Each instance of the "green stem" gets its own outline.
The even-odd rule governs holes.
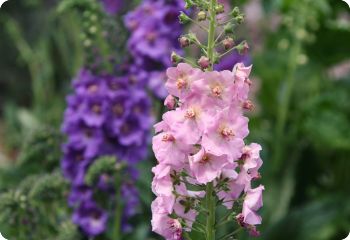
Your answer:
[[[211,68],[208,70],[213,70],[214,56],[215,39],[216,21],[216,14],[215,7],[217,3],[217,0],[210,0],[210,20],[208,38],[208,45],[207,49],[208,57],[211,63]]]
[[[121,201],[121,185],[119,177],[117,177],[116,186],[117,186],[116,201],[115,217],[114,221],[113,236],[113,240],[118,240],[122,239],[121,232],[121,223],[122,213],[123,207]]]
[[[215,207],[213,193],[213,183],[211,182],[212,183],[208,183],[206,193],[206,203],[208,211],[207,223],[206,228],[206,239],[209,240],[215,240]]]
[[[206,240],[215,240],[215,212],[216,214],[215,208],[216,208],[215,204],[215,200],[213,195],[214,189],[213,184],[212,182],[207,184],[206,191],[206,205],[208,213],[207,221],[206,226]],[[208,57],[210,61],[211,65],[209,69],[209,71],[213,71],[214,58],[215,42],[216,20],[216,12],[215,8],[217,4],[217,0],[210,0],[210,19],[208,37],[208,44],[207,49]]]

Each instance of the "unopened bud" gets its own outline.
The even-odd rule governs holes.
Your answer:
[[[248,100],[244,102],[242,107],[245,109],[250,111],[254,109],[255,106],[254,105],[250,100]]]
[[[176,64],[180,62],[181,61],[181,57],[174,52],[172,52],[171,57],[171,62],[174,64]]]
[[[242,24],[244,21],[244,16],[242,15],[240,15],[235,18],[237,23],[240,24]]]
[[[230,49],[234,46],[234,42],[233,38],[229,37],[225,39],[224,38],[223,42],[222,42],[225,49],[225,50],[229,50]]]
[[[240,11],[238,7],[236,7],[231,11],[230,15],[235,18],[236,17],[240,14]]]
[[[164,102],[164,106],[166,106],[169,110],[173,110],[175,108],[176,102],[175,98],[171,95],[168,95],[165,100]]]
[[[225,11],[224,5],[220,4],[218,4],[215,8],[216,13],[219,14],[226,12]]]
[[[225,33],[228,34],[232,34],[234,31],[234,24],[230,23],[227,23],[224,28]]]
[[[208,57],[202,56],[198,61],[199,66],[203,69],[207,69],[210,65],[210,59]]]
[[[197,19],[198,21],[202,21],[206,20],[207,16],[206,12],[204,11],[200,11],[197,15]]]
[[[244,55],[248,53],[250,47],[249,46],[247,42],[245,41],[241,43],[237,48],[238,52],[242,55]]]
[[[184,48],[189,46],[190,45],[190,41],[187,37],[183,36],[179,38],[179,42],[181,47]]]
[[[191,19],[183,12],[180,12],[179,19],[181,24],[185,24],[189,22],[190,22]]]

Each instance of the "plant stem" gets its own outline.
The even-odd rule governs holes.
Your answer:
[[[117,176],[116,181],[117,192],[116,193],[116,203],[114,219],[113,238],[113,240],[118,240],[122,239],[121,234],[121,223],[122,213],[123,207],[121,201],[121,182],[119,176]]]
[[[213,195],[213,183],[211,182],[212,183],[208,183],[206,193],[206,202],[207,208],[209,213],[208,213],[206,229],[206,239],[209,240],[215,240],[215,207]]]
[[[213,70],[214,58],[215,37],[216,23],[216,14],[215,7],[217,3],[216,0],[211,0],[210,3],[210,21],[209,26],[208,41],[208,45],[207,49],[208,57],[211,63],[211,66],[209,70]]]
[[[214,187],[212,182],[207,184],[206,191],[206,205],[208,212],[208,214],[206,226],[206,240],[215,240],[215,212],[216,214],[215,207],[215,200],[213,196]],[[217,4],[217,0],[210,0],[210,19],[208,37],[208,45],[207,49],[208,57],[210,61],[211,65],[209,69],[209,71],[213,71],[214,57],[215,44],[216,16],[216,12],[215,8]]]

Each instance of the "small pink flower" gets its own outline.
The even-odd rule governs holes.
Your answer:
[[[188,148],[189,146],[184,145],[181,141],[177,141],[175,137],[173,132],[163,132],[153,137],[152,146],[154,152],[156,157],[159,162],[159,163],[171,165],[177,167],[182,166],[187,159],[188,152]]]
[[[257,211],[263,206],[262,195],[262,191],[264,190],[264,186],[260,185],[260,186],[254,189],[252,189],[248,190],[243,204],[243,209],[242,213],[244,217],[244,222],[250,225],[254,225],[261,224],[261,217],[255,212]]]
[[[171,218],[166,214],[163,214],[153,213],[151,222],[152,224],[152,231],[156,232],[162,236],[167,240],[181,240],[182,238],[182,227],[179,221],[179,220]]]
[[[245,146],[242,151],[242,155],[240,160],[243,162],[243,169],[250,175],[252,179],[257,178],[260,176],[258,172],[263,163],[261,159],[259,154],[262,149],[260,145],[255,143],[252,143],[252,144]]]
[[[246,67],[243,63],[239,63],[235,65],[234,70],[234,77],[235,85],[234,94],[237,99],[238,100],[242,102],[243,102],[248,99],[248,95],[251,83],[250,79],[249,81],[249,76],[251,72],[252,66]]]
[[[178,97],[181,99],[183,99],[189,96],[191,92],[191,87],[193,82],[200,79],[200,74],[201,76],[202,71],[198,69],[196,69],[185,63],[180,63],[175,67],[168,68],[167,73],[168,80],[165,85],[169,93],[174,96]]]
[[[228,158],[226,155],[218,156],[213,155],[206,152],[204,148],[202,148],[198,153],[194,155],[189,158],[190,168],[193,174],[196,179],[200,184],[204,184],[208,183],[212,181],[216,178],[219,177],[222,171],[223,167],[229,163]]]
[[[242,116],[238,111],[227,108],[218,113],[213,122],[213,124],[207,128],[206,132],[203,136],[202,141],[202,145],[207,151],[207,152],[217,156],[226,155],[233,160],[238,159],[241,155],[241,150],[244,145],[243,139],[247,136],[249,132],[248,127],[248,119]]]
[[[171,196],[173,191],[173,185],[172,180],[170,176],[170,174],[172,170],[170,166],[168,165],[164,165],[160,164],[155,167],[153,167],[152,171],[155,175],[152,182],[152,191],[158,196]]]
[[[168,95],[165,100],[164,102],[164,106],[166,106],[169,110],[173,110],[175,108],[176,102],[175,98],[171,95]]]
[[[194,91],[200,92],[203,100],[203,105],[209,108],[213,105],[218,106],[229,106],[232,100],[233,96],[232,92],[234,87],[234,76],[232,72],[228,71],[224,71],[220,72],[215,71],[213,72],[205,72],[202,79],[197,81],[193,83],[193,87]]]

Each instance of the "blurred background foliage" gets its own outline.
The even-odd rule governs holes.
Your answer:
[[[241,36],[247,39],[251,46],[255,90],[252,97],[256,106],[250,117],[251,141],[262,143],[264,164],[262,181],[266,188],[264,199],[262,234],[261,239],[274,240],[286,239],[301,240],[336,240],[345,238],[350,229],[350,31],[350,9],[340,0],[241,0],[232,2],[243,8],[247,18],[244,26],[239,29]],[[58,1],[31,0],[21,1],[10,1],[4,4],[0,11],[0,74],[0,221],[1,231],[18,239],[77,239],[82,238],[70,221],[69,210],[66,204],[67,187],[59,172],[60,146],[62,139],[59,130],[65,103],[64,99],[69,90],[69,83],[84,60],[84,49],[81,36],[81,17],[78,12],[68,11],[63,15],[57,11]],[[127,239],[139,239],[156,238],[149,234],[150,206],[153,196],[150,190],[151,168],[154,163],[150,153],[150,160],[140,164],[141,174],[138,184],[141,194],[142,202],[140,213],[133,224],[135,228],[134,233]],[[242,234],[241,239],[249,238]]]

